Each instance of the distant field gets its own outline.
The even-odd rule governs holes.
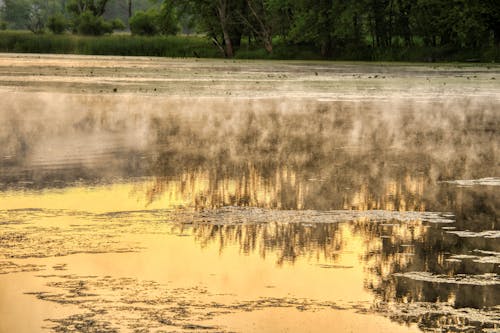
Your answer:
[[[148,37],[125,34],[116,34],[97,37],[66,34],[60,35],[48,34],[34,34],[28,31],[0,31],[0,52],[21,53],[68,54],[95,55],[138,56],[218,58],[224,57],[218,48],[214,46],[210,39],[202,36],[156,36]],[[274,42],[274,50],[272,54],[268,54],[258,43],[249,44],[245,39],[234,57],[241,59],[321,60],[392,61],[430,62],[481,62],[485,63],[500,62],[500,47],[477,50],[456,49],[447,47],[437,47],[431,48],[417,45],[411,48],[401,47],[396,47],[389,49],[366,48],[357,50],[345,50],[328,59],[321,58],[314,45],[292,44],[278,38]]]

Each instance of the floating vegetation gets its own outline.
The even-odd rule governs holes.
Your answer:
[[[452,276],[438,275],[427,272],[408,272],[404,273],[395,273],[394,276],[398,277],[402,277],[415,280],[436,283],[456,284],[475,285],[482,286],[493,285],[500,285],[500,275],[493,273],[488,273],[480,275],[457,274]]]
[[[405,212],[376,210],[358,211],[354,210],[320,211],[304,210],[300,211],[292,210],[275,210],[256,208],[234,207],[225,207],[218,209],[206,210],[190,212],[177,211],[169,212],[170,217],[173,221],[178,222],[223,225],[240,224],[245,223],[249,224],[270,223],[300,223],[304,224],[337,223],[361,219],[365,219],[375,222],[384,222],[394,220],[404,222],[415,221],[419,221],[431,223],[441,223],[446,224],[455,222],[453,215],[448,213],[432,212]]]
[[[34,272],[41,271],[45,269],[45,266],[43,265],[29,264],[25,264],[17,263],[10,261],[0,260],[0,274],[8,274],[24,272]]]
[[[465,180],[461,180],[443,181],[443,183],[447,183],[465,187],[470,186],[480,185],[481,186],[500,186],[500,177],[487,177],[485,178],[477,179]]]
[[[470,231],[447,231],[447,233],[456,235],[460,237],[467,238],[495,238],[499,238],[500,236],[500,230],[487,230],[483,231],[476,232]]]
[[[471,260],[476,263],[491,264],[500,264],[500,254],[499,252],[489,251],[477,250],[477,249],[472,252],[480,254],[482,255],[469,255],[465,254],[459,255],[452,255],[449,260],[455,260],[459,261],[466,260]]]
[[[10,259],[57,257],[80,253],[120,253],[138,250],[137,244],[128,244],[120,240],[119,236],[114,233],[115,229],[96,221],[88,220],[89,215],[78,216],[77,212],[58,212],[59,215],[50,215],[54,212],[47,213],[42,210],[35,210],[33,216],[24,212],[18,218],[20,222],[0,232],[0,256]],[[41,222],[44,218],[50,222],[51,218],[60,223],[48,224]],[[83,221],[80,225],[72,224],[78,220]]]
[[[117,332],[123,329],[134,330],[173,330],[180,331],[189,330],[215,332],[227,331],[224,327],[219,327],[207,324],[212,319],[218,316],[242,311],[247,312],[276,308],[295,308],[301,311],[311,311],[325,309],[367,311],[367,304],[342,304],[289,297],[280,298],[264,297],[252,300],[240,300],[234,299],[229,302],[221,302],[218,295],[212,294],[205,289],[197,287],[191,288],[174,288],[151,281],[142,281],[130,278],[94,277],[88,277],[71,275],[47,276],[51,279],[57,278],[57,282],[46,283],[49,287],[57,289],[53,292],[27,292],[41,300],[61,304],[70,304],[78,306],[81,312],[62,319],[49,319],[50,329],[56,332],[62,332],[65,328],[74,327],[76,332]]]
[[[419,328],[424,331],[459,332],[479,333],[480,332],[497,332],[500,327],[500,306],[485,309],[465,308],[456,308],[447,303],[437,302],[433,303],[425,302],[397,303],[387,303],[381,302],[374,306],[375,310],[385,314],[394,320],[406,323],[418,323]]]

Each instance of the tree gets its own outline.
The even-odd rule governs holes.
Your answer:
[[[171,2],[167,0],[162,3],[159,9],[155,8],[151,8],[146,11],[138,11],[130,18],[129,22],[131,31],[133,34],[144,35],[157,35],[155,34],[173,35],[177,33],[179,29],[176,11]]]
[[[293,13],[292,9],[294,0],[266,0],[265,3],[268,14],[272,16],[273,33],[275,36],[279,36],[285,39],[287,38],[292,24],[293,17]]]
[[[160,7],[158,11],[157,20],[158,29],[161,34],[168,35],[175,35],[179,30],[179,22],[176,8],[171,0],[164,0]]]
[[[28,14],[27,28],[34,33],[41,33],[44,31],[45,25],[45,16],[42,8],[39,4],[35,2],[30,7]]]
[[[413,6],[414,0],[397,0],[398,15],[395,22],[396,28],[397,33],[402,37],[406,45],[409,46],[413,45],[413,30],[411,24],[412,17],[413,11]]]
[[[493,36],[494,44],[498,47],[500,47],[500,2],[496,0],[485,0],[482,2],[483,6],[483,15],[484,21],[487,27]]]
[[[149,36],[157,34],[159,30],[157,22],[158,22],[158,11],[153,8],[147,11],[138,11],[130,18],[129,23],[132,34],[143,35],[149,35]]]
[[[245,12],[246,0],[193,0],[183,1],[177,0],[173,4],[178,7],[180,12],[189,12],[196,23],[197,29],[207,35],[221,51],[227,57],[233,57],[240,44],[244,29],[243,25],[240,18],[240,13]]]
[[[336,2],[333,6],[332,10],[337,18],[335,22],[335,27],[333,34],[337,49],[346,48],[358,49],[358,52],[363,50],[363,39],[365,31],[365,22],[368,16],[365,12],[366,4],[364,1],[358,1],[342,0]]]
[[[48,21],[47,26],[48,29],[55,34],[61,34],[67,29],[68,25],[68,23],[65,17],[60,13],[59,13],[49,17]]]
[[[438,46],[438,36],[448,33],[442,31],[445,25],[444,22],[444,14],[445,0],[418,0],[415,4],[415,11],[414,16],[416,31],[421,38],[422,36],[425,46]]]
[[[74,20],[74,29],[78,34],[99,36],[108,33],[112,33],[113,29],[112,23],[104,20],[102,16],[95,16],[93,12],[88,10],[77,16]]]
[[[67,7],[69,12],[72,14],[73,30],[75,32],[86,35],[100,35],[113,32],[113,30],[121,30],[125,29],[125,25],[121,19],[116,17],[107,19],[103,18],[107,8],[108,0],[70,0]]]
[[[273,49],[273,43],[272,45],[274,25],[275,27],[273,16],[273,1],[263,0],[246,0],[246,5],[248,16],[243,13],[239,13],[241,20],[246,27],[261,40],[265,49],[268,53],[272,53]]]
[[[61,11],[62,5],[61,0],[4,0],[3,5],[0,6],[0,12],[1,16],[0,19],[8,24],[10,28],[19,29],[28,29],[37,32],[42,32],[49,17],[50,16]]]
[[[374,46],[386,48],[392,46],[392,33],[394,12],[394,0],[370,0],[369,3],[370,14],[369,17],[371,33]]]
[[[5,0],[2,9],[2,16],[5,21],[8,22],[11,27],[15,29],[21,29],[26,28],[27,23],[29,19],[29,13],[32,5],[32,1],[28,0]]]
[[[319,48],[321,55],[328,58],[332,55],[334,46],[335,23],[336,14],[333,10],[334,0],[297,0],[293,7],[293,23],[290,32],[290,36],[295,42],[300,43],[312,44]]]
[[[216,14],[219,20],[220,26],[223,36],[225,48],[224,50],[227,57],[232,58],[234,55],[234,51],[231,36],[229,32],[229,28],[232,23],[231,21],[233,15],[231,12],[230,4],[230,0],[215,0],[214,2]]]
[[[158,7],[156,3],[151,0],[110,0],[106,3],[105,10],[103,16],[105,19],[110,20],[118,18],[126,22],[132,17],[135,12],[140,11],[146,11],[153,7]]]
[[[450,31],[451,37],[448,42],[458,47],[475,48],[488,43],[488,38],[487,27],[482,17],[483,13],[483,7],[480,0],[456,0],[447,12],[446,18],[447,30]]]
[[[105,11],[108,0],[71,0],[67,6],[69,11],[77,15],[80,15],[86,12],[91,12],[94,16],[99,17],[103,15]]]

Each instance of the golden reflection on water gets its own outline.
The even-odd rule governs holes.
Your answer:
[[[304,270],[299,269],[302,257],[325,264],[332,264],[345,269],[335,270],[334,277],[338,284],[353,284],[341,289],[352,295],[359,295],[358,300],[366,298],[367,292],[359,288],[367,281],[372,285],[380,284],[380,278],[390,276],[395,266],[406,267],[412,260],[411,253],[397,253],[382,257],[373,254],[384,253],[384,242],[409,244],[415,240],[422,239],[428,228],[418,221],[404,224],[391,224],[382,228],[390,229],[385,238],[380,238],[380,232],[369,218],[357,218],[356,224],[330,224],[311,226],[275,223],[250,225],[223,226],[208,224],[197,225],[192,231],[194,238],[205,251],[209,248],[216,249],[222,256],[235,245],[240,246],[226,264],[218,267],[223,271],[225,266],[245,272],[249,257],[241,261],[241,254],[248,256],[256,252],[262,258],[274,257],[272,261],[277,264],[294,263],[294,275],[303,274],[302,281],[315,280],[314,276],[323,270],[307,266]],[[220,187],[212,189],[204,174],[183,174],[182,181],[148,180],[140,182],[89,187],[71,187],[59,190],[46,190],[35,192],[11,191],[0,197],[0,209],[15,209],[34,208],[76,211],[84,211],[92,213],[125,212],[186,207],[203,208],[219,206],[227,199],[241,204],[240,198],[253,193],[244,205],[266,206],[268,202],[277,202],[281,191],[268,185],[258,187],[263,183],[256,175],[249,181],[224,180],[219,183]],[[201,257],[198,249],[178,243],[175,238],[167,241],[161,239],[158,244],[148,243],[147,248],[155,248],[149,255],[157,256],[158,260],[164,257],[165,251],[156,248],[168,245],[173,253],[177,251],[183,254],[182,259],[192,263],[197,267],[197,272],[191,272],[196,276],[207,270],[212,270],[216,263]],[[346,207],[367,208],[371,206],[359,200],[365,196],[356,195],[353,203]],[[366,267],[378,266],[381,271],[379,275],[367,274]],[[170,272],[184,269],[180,261],[165,269]],[[284,273],[277,284],[287,289],[287,283],[291,283]],[[394,197],[396,186],[390,186],[386,193],[388,198]],[[305,298],[311,286],[304,284],[300,294]],[[296,182],[296,176],[287,176],[288,184]],[[266,274],[270,280],[275,271],[270,267]],[[143,235],[138,235],[134,242],[144,242]],[[246,289],[253,290],[256,286],[244,286],[239,293]],[[359,264],[359,257],[364,263],[365,271]],[[327,295],[320,291],[315,297]],[[217,256],[211,255],[212,260],[220,260]],[[200,198],[208,198],[201,205]],[[244,276],[238,276],[234,281],[239,281]],[[258,255],[254,262],[261,262]],[[276,179],[285,179],[277,174]],[[164,217],[168,222],[168,211]],[[326,288],[326,279],[322,288]],[[146,265],[141,267],[147,270]],[[55,225],[62,222],[58,220]]]
[[[281,170],[276,170],[269,180],[264,178],[256,167],[248,166],[248,172],[237,178],[225,177],[221,178],[213,176],[212,171],[183,172],[179,177],[156,177],[155,181],[146,192],[147,202],[152,203],[161,199],[168,205],[170,201],[181,202],[186,206],[197,208],[211,208],[230,205],[275,208],[281,209],[287,203],[282,200],[285,195],[296,204],[296,209],[302,209],[304,200],[304,184],[296,182],[296,173],[292,170],[285,168]]]
[[[319,310],[311,311],[298,310],[294,307],[256,309],[248,313],[238,311],[203,322],[250,332],[272,331],[284,329],[294,332],[300,331],[298,323],[319,322],[310,331],[319,333],[328,328],[351,329],[378,333],[381,329],[396,332],[417,332],[416,326],[406,327],[377,316],[364,316],[355,312],[353,306],[368,308],[375,297],[366,287],[367,271],[363,261],[369,251],[382,247],[382,239],[375,237],[368,239],[357,231],[355,225],[348,223],[316,225],[278,223],[218,226],[210,224],[183,224],[155,223],[147,214],[154,209],[172,207],[189,202],[179,189],[184,187],[177,183],[170,184],[154,202],[148,202],[143,194],[156,182],[145,182],[88,187],[80,187],[32,192],[9,192],[1,198],[0,209],[34,208],[53,209],[67,209],[54,216],[30,219],[26,228],[35,228],[45,244],[50,244],[49,239],[62,237],[65,249],[81,249],[88,237],[97,239],[116,238],[123,244],[135,244],[142,250],[130,253],[75,254],[63,257],[42,258],[36,262],[52,267],[64,262],[69,273],[78,276],[123,276],[162,283],[171,288],[191,288],[195,286],[209,290],[208,294],[195,294],[185,296],[209,303],[214,301],[230,304],[264,298],[295,299],[334,305],[344,310],[324,309],[325,305],[312,305]],[[146,206],[151,209],[141,212],[127,224],[112,215],[96,223],[91,214],[75,219],[73,210],[84,209],[88,212],[101,214],[107,212],[143,210]],[[96,309],[114,304],[120,297],[119,288],[113,290],[112,296],[100,295],[106,302],[93,304]],[[119,317],[129,308],[123,305],[107,309],[105,318]],[[40,280],[23,280],[23,288],[40,290]],[[19,307],[1,307],[3,315],[14,316]],[[40,317],[55,315],[40,306]],[[163,210],[163,218],[168,221],[170,212]],[[10,328],[13,323],[8,320],[3,326]],[[206,187],[200,185],[197,189],[206,192]],[[178,237],[185,234],[191,237]]]
[[[360,315],[353,313],[353,305],[369,308],[375,302],[403,302],[439,301],[449,304],[474,304],[479,307],[494,304],[494,293],[485,287],[471,294],[470,289],[453,285],[436,288],[429,284],[395,278],[394,273],[408,271],[429,271],[454,275],[458,268],[443,259],[457,245],[438,227],[426,224],[417,219],[402,222],[395,220],[378,221],[370,217],[353,217],[341,223],[289,223],[278,211],[263,209],[264,214],[271,214],[268,223],[240,223],[230,224],[192,223],[192,215],[213,213],[217,222],[217,210],[196,210],[225,204],[224,198],[242,206],[252,205],[267,207],[262,202],[278,202],[282,193],[269,183],[260,179],[258,175],[240,180],[223,179],[213,186],[206,173],[184,173],[179,182],[156,178],[111,185],[79,186],[37,191],[7,191],[0,199],[0,209],[38,208],[59,210],[56,216],[34,217],[28,220],[32,224],[13,226],[35,234],[31,248],[39,246],[38,254],[43,254],[44,246],[56,247],[73,255],[60,258],[50,256],[39,261],[50,267],[64,262],[69,272],[78,276],[124,276],[164,283],[171,288],[189,288],[197,286],[210,290],[208,294],[196,294],[187,296],[210,303],[215,300],[226,304],[259,298],[292,298],[313,300],[317,302],[331,302],[347,311],[331,317],[320,309],[318,313],[278,308],[257,309],[249,314],[237,312],[209,320],[223,326],[258,332],[261,326],[249,327],[249,322],[260,320],[274,329],[295,328],[294,320],[286,321],[287,316],[320,321],[315,331],[328,326],[344,329]],[[416,330],[414,326],[406,328],[375,316],[361,317],[353,329],[369,332]],[[390,180],[378,202],[401,201],[401,186]],[[423,191],[423,183],[405,177],[405,188],[409,188],[412,200]],[[296,186],[303,180],[299,174],[276,177],[281,185]],[[353,195],[348,207],[372,207],[359,199],[371,196],[367,195]],[[128,245],[141,250],[129,253],[111,253],[117,244]],[[98,254],[78,253],[87,248],[99,248],[99,242],[104,253]],[[320,182],[312,181],[303,185],[306,196]],[[110,316],[126,311],[118,306],[108,311]],[[274,315],[284,317],[282,322],[264,318]],[[253,192],[247,203],[236,200]],[[178,207],[193,208],[191,216]],[[80,217],[72,211],[92,213]],[[38,246],[36,236],[44,240]],[[481,300],[475,299],[473,295],[481,295]]]
[[[40,208],[80,210],[92,212],[106,212],[151,209],[193,208],[200,209],[228,206],[243,206],[282,209],[310,209],[315,201],[330,200],[328,209],[408,211],[424,211],[425,204],[422,200],[425,178],[406,176],[401,183],[395,180],[388,180],[379,192],[373,193],[366,184],[361,184],[359,188],[346,188],[329,192],[329,198],[320,198],[326,195],[323,189],[329,186],[335,189],[335,182],[329,179],[306,179],[295,171],[286,168],[275,170],[271,177],[265,176],[256,168],[249,165],[249,172],[238,177],[214,177],[210,171],[185,172],[175,177],[155,177],[151,179],[139,179],[135,182],[76,187],[72,186],[61,189],[47,189],[36,191],[19,191],[13,190],[5,191],[0,199],[0,209]]]
[[[271,174],[267,170],[263,175],[262,171],[250,165],[247,172],[238,178],[234,177],[213,175],[211,171],[185,172],[177,177],[156,177],[153,183],[145,191],[147,204],[163,201],[166,207],[170,207],[172,202],[197,209],[212,208],[227,206],[244,206],[279,209],[313,209],[315,203],[324,202],[327,209],[409,211],[425,211],[425,204],[422,199],[426,180],[422,175],[414,177],[407,175],[402,181],[394,180],[388,180],[375,192],[366,184],[360,184],[358,188],[339,188],[333,179],[319,179],[311,178],[294,170],[286,168],[272,170]]]
[[[138,184],[130,183],[123,184],[103,185],[98,185],[94,187],[69,187],[62,189],[51,189],[36,191],[17,191],[13,190],[4,192],[0,199],[0,209],[22,209],[29,208],[52,209],[60,209],[98,213],[118,211],[141,210],[147,207],[151,209],[171,208],[184,203],[175,201],[171,198],[153,203],[148,205],[143,196],[136,195],[137,189],[146,186],[147,182]]]
[[[345,203],[342,209],[370,210],[376,209],[392,211],[396,210],[401,211],[425,211],[425,204],[421,200],[424,193],[424,188],[426,180],[424,176],[418,176],[414,177],[407,175],[402,181],[392,180],[387,181],[381,194],[378,198],[372,194],[366,184],[363,184],[359,190],[354,192],[350,198],[345,198]]]

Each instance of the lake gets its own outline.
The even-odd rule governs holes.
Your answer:
[[[500,328],[500,159],[500,66],[489,66],[307,62],[284,62],[0,54],[0,332],[498,332]]]

